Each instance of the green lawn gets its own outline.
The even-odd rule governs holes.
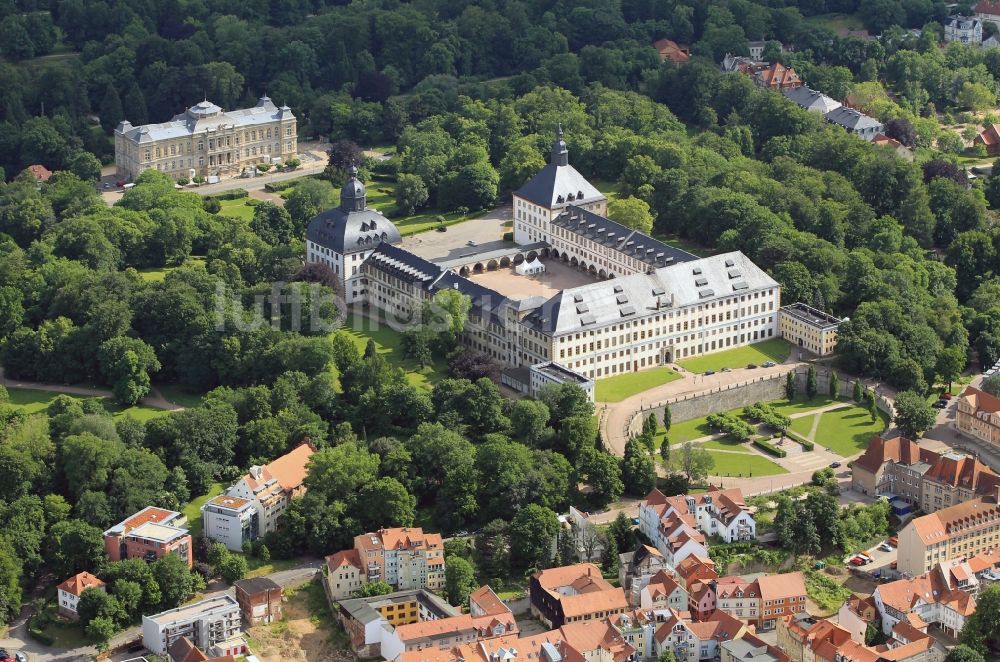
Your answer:
[[[666,367],[658,367],[642,371],[627,373],[597,380],[595,384],[595,400],[601,402],[618,402],[653,388],[681,378],[681,375]]]
[[[681,444],[695,439],[713,434],[712,430],[707,423],[707,417],[701,417],[679,422],[673,422],[670,430],[668,436],[672,445]],[[661,429],[660,435],[664,434]]]
[[[272,559],[265,563],[254,557],[248,557],[248,571],[246,577],[248,578],[264,576],[296,567],[299,563],[299,559]]]
[[[344,328],[340,329],[335,333],[346,333],[353,340],[359,351],[363,352],[369,339],[374,340],[378,353],[385,356],[389,363],[403,369],[411,385],[429,389],[446,374],[447,368],[445,361],[439,359],[432,365],[421,369],[415,361],[403,357],[401,348],[402,334],[392,329],[384,322],[376,322],[360,316],[352,315],[346,320]]]
[[[748,454],[754,453],[750,448],[749,442],[742,443],[736,441],[727,435],[720,438],[707,441],[700,445],[707,450],[717,449]]]
[[[7,389],[10,397],[10,404],[28,414],[44,413],[47,408],[56,397],[63,394],[57,392],[11,387]],[[139,405],[131,407],[123,407],[114,403],[108,399],[103,399],[104,406],[116,419],[126,415],[131,416],[144,422],[170,413],[165,410]],[[70,395],[78,399],[86,399],[85,396]]]
[[[775,401],[769,403],[777,413],[787,415],[791,415],[813,410],[827,406],[835,402],[830,396],[817,394],[814,398],[807,398],[803,395],[798,395],[794,401],[783,400]]]
[[[221,209],[218,214],[224,216],[233,217],[249,221],[253,216],[254,207],[262,201],[251,198],[241,198],[232,200],[220,200]]]
[[[623,184],[620,182],[612,182],[604,180],[592,180],[592,184],[603,194],[609,199],[615,199],[622,196],[622,192]]]
[[[162,267],[151,267],[137,270],[141,277],[145,282],[162,282],[168,273],[177,268],[176,266],[164,266]],[[206,260],[204,256],[190,256],[185,264],[201,263],[204,267]]]
[[[182,511],[188,522],[187,527],[193,539],[197,539],[200,535],[202,530],[202,517],[201,508],[207,501],[223,492],[224,486],[220,483],[213,483],[208,493],[194,499],[184,506]]]
[[[724,367],[740,368],[752,363],[759,365],[767,361],[782,362],[788,358],[791,346],[788,342],[780,338],[775,338],[758,343],[713,353],[678,362],[685,369],[694,373],[702,373],[708,370],[719,370]]]
[[[709,471],[710,475],[725,476],[767,476],[788,473],[786,469],[771,461],[759,455],[753,454],[743,454],[727,453],[709,450],[710,454],[715,462],[714,467]]]
[[[836,32],[839,30],[860,30],[864,29],[864,21],[858,16],[853,14],[837,13],[828,13],[810,17],[807,22],[817,26],[824,27]]]
[[[848,456],[865,449],[873,436],[884,432],[887,422],[885,415],[880,411],[878,421],[873,423],[868,412],[860,406],[849,406],[822,413],[815,439],[816,443],[828,447],[834,452],[843,456]]]
[[[803,416],[798,418],[792,419],[791,430],[805,437],[807,437],[811,431],[816,418],[817,414]]]
[[[174,404],[187,408],[199,406],[203,402],[204,394],[198,394],[187,392],[183,388],[176,384],[157,384],[156,387],[166,400]]]

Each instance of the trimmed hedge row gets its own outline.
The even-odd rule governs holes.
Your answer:
[[[814,443],[789,430],[785,430],[785,436],[797,443],[801,445],[804,451],[814,451]]]
[[[247,190],[243,189],[235,189],[210,196],[206,196],[218,200],[232,200],[246,198],[249,194]]]
[[[775,446],[765,439],[759,438],[755,438],[752,443],[759,448],[776,457],[783,458],[787,455],[786,451]]]

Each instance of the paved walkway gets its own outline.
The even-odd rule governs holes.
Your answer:
[[[86,646],[75,649],[60,649],[43,645],[28,636],[27,625],[30,615],[30,607],[25,605],[19,618],[11,626],[6,638],[0,638],[0,648],[6,648],[9,652],[22,651],[27,652],[30,662],[79,662],[92,660],[97,653],[93,646]],[[266,576],[282,587],[297,586],[311,580],[324,562],[310,558],[294,568],[273,573]],[[111,650],[125,646],[141,636],[141,627],[133,626],[117,634],[111,641]],[[221,590],[205,592],[202,597],[207,598],[222,594],[235,596],[233,587],[227,587]],[[112,656],[112,660],[134,659],[136,654],[121,653]]]
[[[113,398],[111,390],[99,388],[36,382],[31,381],[9,380],[5,376],[3,368],[0,368],[0,383],[6,388],[14,388],[47,391],[87,397]],[[152,386],[150,395],[140,400],[139,404],[159,409],[171,411],[180,411],[184,408],[166,399],[156,386]]]

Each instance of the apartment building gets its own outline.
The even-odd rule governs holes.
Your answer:
[[[341,551],[326,557],[323,569],[323,578],[328,595],[335,600],[342,600],[350,597],[366,583],[366,573],[357,549],[341,550]]]
[[[689,592],[693,590],[693,586],[699,582],[709,583],[719,578],[714,562],[707,556],[702,557],[694,556],[690,556],[680,563],[675,569],[678,581],[682,587]]]
[[[782,337],[801,348],[819,356],[827,356],[835,352],[837,340],[837,329],[843,320],[800,302],[781,307],[778,316],[780,333]]]
[[[802,572],[792,572],[780,574],[760,576],[756,581],[759,588],[761,607],[761,613],[756,622],[757,630],[770,630],[775,628],[778,620],[789,614],[804,613],[807,593]]]
[[[901,500],[928,514],[981,496],[994,494],[1000,485],[1000,476],[976,458],[953,451],[941,453],[922,448],[915,441],[902,437],[887,439],[874,437],[863,455],[852,464],[852,485],[857,491],[874,496],[888,496],[896,502]]]
[[[978,555],[1000,547],[1000,508],[995,495],[987,497],[980,497],[913,519],[899,532],[898,563],[899,571],[914,577],[925,573],[936,565],[953,559]]]
[[[878,625],[880,621],[880,616],[877,606],[871,596],[863,598],[853,594],[841,607],[838,613],[837,621],[841,626],[849,631],[852,639],[860,643],[864,643],[866,634],[869,628]]]
[[[704,540],[706,535],[715,535],[727,542],[756,540],[756,524],[746,505],[740,489],[721,490],[712,485],[707,492],[696,495],[667,497],[654,488],[639,505],[640,531],[650,539],[666,558],[669,565],[675,567],[692,553],[707,559],[708,553]]]
[[[757,621],[761,614],[761,603],[760,588],[756,581],[738,576],[723,577],[707,585],[715,592],[716,609],[723,611],[742,620],[751,621]]]
[[[530,610],[534,616],[550,627],[557,628],[568,623],[604,618],[627,610],[628,604],[623,590],[613,586],[604,579],[599,568],[589,562],[574,565],[547,569],[535,573],[531,578],[529,588]]]
[[[271,579],[265,577],[247,578],[233,583],[235,596],[240,608],[242,622],[248,627],[279,621],[282,617],[282,588]]]
[[[633,552],[627,552],[619,555],[619,584],[625,591],[630,604],[635,605],[639,604],[639,593],[644,586],[650,582],[652,577],[669,568],[662,554],[654,547],[646,545],[641,545]]]
[[[164,656],[176,640],[186,636],[197,648],[207,652],[218,644],[232,639],[239,635],[241,628],[240,607],[236,599],[226,594],[220,594],[193,604],[186,605],[150,616],[143,615],[142,623],[143,645],[156,655]]]
[[[57,593],[58,611],[61,616],[73,620],[78,619],[77,605],[82,592],[88,589],[105,590],[105,583],[95,576],[87,572],[80,572],[57,586]]]
[[[675,611],[670,611],[654,635],[655,649],[657,657],[669,648],[673,651],[676,662],[698,662],[702,660],[710,660],[721,656],[719,649],[720,642],[742,638],[750,632],[746,623],[721,611],[716,612],[705,621],[692,621]]]
[[[165,123],[134,126],[124,119],[115,130],[115,160],[117,177],[131,181],[146,170],[155,169],[176,179],[209,176],[237,175],[260,164],[293,158],[297,152],[296,118],[288,106],[277,107],[265,94],[254,107],[225,112],[216,104],[203,100]]]
[[[852,640],[851,634],[847,629],[836,623],[826,619],[816,619],[804,613],[786,615],[778,620],[776,630],[777,646],[787,654],[791,662],[817,662],[822,659],[832,662],[836,651],[846,643]]]
[[[946,42],[957,42],[970,45],[977,45],[982,43],[983,39],[983,22],[979,17],[955,16],[948,19],[944,26],[944,34]]]
[[[439,591],[445,584],[445,565],[443,541],[439,533],[423,533],[421,528],[404,527],[384,529],[355,536],[354,547],[363,572],[363,582],[385,581],[399,590],[426,588]],[[343,564],[354,562],[355,557],[351,555],[338,560],[346,575],[354,573]]]
[[[382,647],[396,628],[404,625],[451,618],[460,615],[461,611],[426,589],[416,589],[396,592],[379,596],[340,600],[336,607],[336,615],[349,636],[352,650],[361,658],[383,657]]]
[[[207,538],[225,544],[230,550],[241,551],[243,542],[259,539],[278,528],[278,520],[288,507],[294,497],[304,494],[309,461],[316,450],[307,442],[303,442],[289,452],[264,466],[252,466],[249,472],[222,495],[207,502],[202,508],[204,533]]]
[[[104,532],[105,549],[111,562],[131,558],[142,558],[148,561],[153,561],[170,553],[177,554],[191,567],[193,562],[191,536],[185,527],[186,519],[182,513],[149,506]]]
[[[688,608],[688,593],[668,571],[661,570],[650,578],[648,582],[640,589],[638,600],[632,604],[637,604],[644,609],[667,609],[671,608],[682,612]]]
[[[1000,399],[969,385],[958,398],[956,421],[956,428],[964,434],[989,443],[1000,445]]]

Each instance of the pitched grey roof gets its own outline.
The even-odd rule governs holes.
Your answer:
[[[225,112],[217,105],[206,100],[198,103],[164,123],[135,126],[125,120],[115,129],[117,133],[138,144],[166,139],[188,136],[201,132],[227,127],[249,127],[295,117],[287,106],[277,107],[268,97],[263,96],[254,107]]]
[[[882,124],[876,120],[856,110],[842,106],[826,114],[823,117],[828,121],[843,127],[853,132],[858,132],[871,127],[881,131]]]
[[[540,206],[550,209],[560,208],[572,203],[588,203],[606,199],[604,195],[592,185],[574,168],[568,163],[568,150],[562,136],[562,130],[560,125],[552,150],[550,162],[542,170],[515,192],[516,195]]]
[[[366,207],[366,191],[364,186],[356,177],[356,169],[352,166],[350,174],[341,191],[341,202],[339,206],[320,213],[310,221],[306,234],[308,240],[342,255],[369,250],[383,242],[395,244],[400,243],[402,239],[397,227],[381,214]]]
[[[673,263],[698,259],[694,255],[675,247],[670,246],[643,233],[625,226],[593,212],[572,205],[553,220],[552,224],[566,229],[599,244],[606,246],[654,267],[666,266]]]
[[[421,283],[424,287],[428,287],[442,275],[444,270],[438,265],[428,261],[410,252],[386,242],[382,242],[378,246],[366,260],[366,264],[390,274],[399,279],[409,283]]]
[[[514,304],[510,299],[498,292],[468,279],[451,271],[446,271],[431,285],[434,291],[449,289],[457,290],[471,299],[472,309],[485,319],[489,317],[492,322],[500,326],[504,324],[503,308]]]
[[[804,109],[825,114],[841,107],[841,103],[825,95],[818,91],[817,91],[804,86],[795,88],[785,88],[781,91],[786,97]]]
[[[779,286],[776,282],[741,252],[732,252],[663,267],[650,274],[635,274],[564,290],[525,317],[525,323],[546,334],[559,336],[569,333],[592,330],[620,322],[625,319],[634,319],[683,307]]]

